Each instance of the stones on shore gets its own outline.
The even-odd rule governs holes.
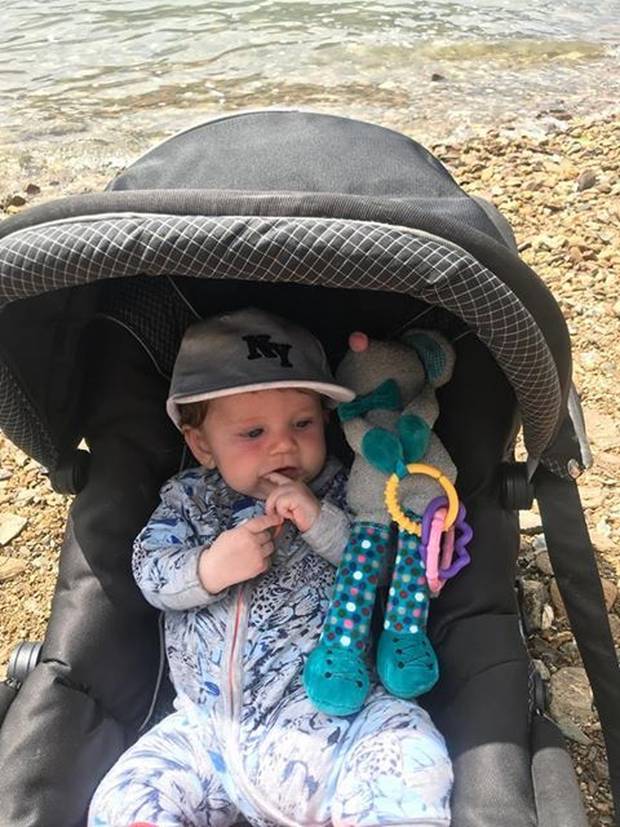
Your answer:
[[[572,113],[565,108],[563,101],[560,101],[546,109],[539,112],[536,116],[537,119],[542,119],[551,118],[560,121],[568,121],[573,120],[574,116]]]
[[[4,546],[16,537],[21,532],[28,522],[26,518],[10,513],[0,513],[0,545]]]
[[[618,595],[618,588],[613,582],[601,577],[601,582],[606,609],[609,613],[612,610]],[[552,605],[558,617],[566,618],[566,610],[555,578],[550,581],[549,589]]]
[[[524,620],[526,633],[530,634],[542,628],[544,607],[548,605],[549,597],[548,589],[545,584],[537,580],[526,578],[520,580],[521,585],[523,618]]]
[[[566,119],[563,133],[557,131],[537,139],[515,128],[510,141],[501,130],[493,130],[483,139],[471,139],[457,149],[446,147],[446,161],[465,190],[490,198],[512,224],[522,256],[546,282],[559,301],[577,344],[576,351],[580,357],[579,341],[590,344],[584,359],[577,358],[575,366],[576,383],[586,400],[595,405],[600,400],[614,413],[613,365],[603,342],[618,339],[617,321],[620,316],[617,285],[620,268],[620,140],[620,122],[611,115],[607,121],[592,124]],[[562,116],[562,105],[550,107],[556,117]]]
[[[9,197],[5,202],[4,206],[7,208],[14,207],[22,207],[26,205],[27,201],[22,195],[18,194],[14,194]]]
[[[579,725],[591,723],[593,712],[592,707],[593,699],[592,692],[584,667],[563,667],[550,676],[550,711],[553,718],[557,721],[568,719]]]
[[[594,170],[590,169],[586,169],[582,171],[577,179],[576,186],[577,191],[581,192],[594,186],[598,181],[598,177]]]
[[[6,582],[15,578],[23,572],[27,568],[27,564],[21,559],[9,557],[5,555],[0,555],[0,583]]]
[[[620,619],[617,615],[613,614],[609,614],[608,619],[610,627],[611,634],[615,644],[618,648],[620,645]]]
[[[542,528],[542,523],[540,515],[536,512],[531,510],[524,510],[519,512],[519,523],[521,532],[528,535],[534,533],[540,532]]]
[[[45,633],[51,599],[56,581],[58,552],[62,544],[70,499],[52,491],[48,478],[39,464],[10,443],[0,430],[0,452],[2,459],[0,478],[0,612],[2,631],[0,638],[0,679],[2,679],[10,653],[17,642],[23,639],[41,640]]]
[[[589,746],[592,742],[590,738],[568,717],[562,717],[554,719],[564,737],[568,740],[584,746]]]
[[[0,194],[0,211],[9,215],[21,212],[23,208],[29,204],[31,200],[42,194],[42,188],[37,184],[31,181],[25,185],[21,192],[10,192],[4,195]]]
[[[566,611],[556,580],[552,579],[550,583],[549,591],[552,602],[558,617],[566,617]]]
[[[550,559],[548,553],[545,551],[541,551],[536,555],[535,560],[535,565],[538,570],[543,574],[549,576],[553,576],[553,571]]]

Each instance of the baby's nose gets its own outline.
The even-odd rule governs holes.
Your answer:
[[[283,432],[275,435],[272,444],[272,449],[276,452],[281,452],[287,450],[289,450],[295,446],[295,441],[292,434],[288,432]]]

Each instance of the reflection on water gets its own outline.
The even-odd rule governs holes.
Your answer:
[[[103,142],[136,130],[145,135],[167,132],[223,110],[269,106],[301,106],[354,115],[395,125],[414,124],[427,133],[493,122],[514,115],[532,115],[563,100],[574,112],[609,106],[620,98],[620,73],[617,66],[620,20],[617,0],[603,0],[594,6],[588,0],[542,1],[535,6],[528,0],[514,0],[509,10],[503,0],[436,0],[431,4],[378,0],[361,4],[356,0],[261,0],[254,2],[223,0],[106,0],[96,5],[67,0],[4,0],[2,46],[0,50],[0,143],[46,140],[87,133]]]

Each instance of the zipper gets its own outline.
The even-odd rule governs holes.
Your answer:
[[[225,737],[224,742],[226,762],[232,771],[231,775],[239,790],[252,806],[262,815],[266,816],[284,827],[308,827],[302,823],[289,819],[258,790],[249,780],[245,771],[239,747],[240,743],[240,718],[243,694],[242,665],[242,657],[247,629],[249,598],[251,594],[251,587],[243,583],[238,588],[233,611],[234,615],[233,629],[230,641],[228,655],[224,660],[227,672],[226,679],[227,688],[224,727]]]
[[[226,687],[223,723],[225,758],[238,789],[259,814],[266,816],[283,827],[315,827],[316,822],[306,823],[293,820],[284,815],[248,778],[243,765],[243,760],[240,749],[240,722],[244,687],[242,661],[247,634],[249,607],[254,580],[238,584],[231,613],[233,621],[231,634],[228,638],[223,659],[225,674],[222,682]],[[240,525],[251,517],[255,503],[249,498],[243,498],[235,504],[231,521],[232,525]],[[287,525],[278,541],[285,549],[290,545],[293,529]]]

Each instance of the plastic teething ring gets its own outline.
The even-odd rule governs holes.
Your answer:
[[[456,491],[450,480],[437,468],[428,464],[412,463],[405,466],[409,475],[422,474],[433,477],[443,489],[448,500],[448,510],[445,520],[444,530],[448,530],[454,523],[457,517],[459,503]],[[406,516],[398,501],[398,491],[400,480],[397,474],[392,474],[387,481],[385,488],[385,501],[389,514],[401,529],[417,536],[421,536],[421,523]]]

